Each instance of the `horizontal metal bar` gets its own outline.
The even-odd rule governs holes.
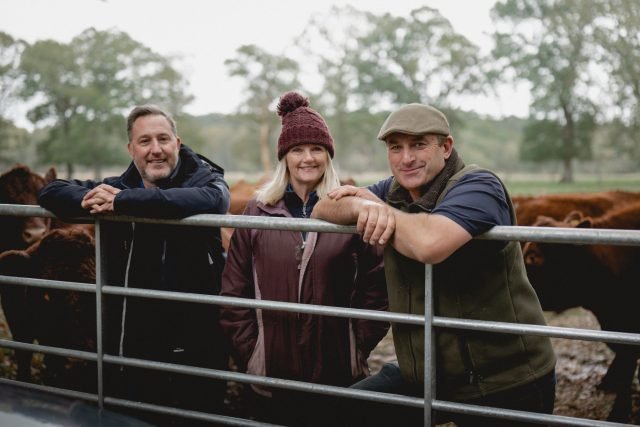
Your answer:
[[[625,424],[564,416],[543,414],[505,409],[466,404],[439,400],[433,400],[432,404],[433,410],[464,414],[486,416],[498,419],[520,421],[528,421],[541,424],[571,426],[593,427],[598,426],[607,427],[624,426]]]
[[[199,303],[267,309],[294,312],[334,316],[339,317],[352,317],[361,319],[389,321],[420,325],[424,325],[424,316],[373,310],[358,309],[317,305],[264,300],[258,300],[243,298],[165,291],[160,291],[135,288],[126,288],[118,286],[103,286],[103,293],[113,295],[122,295],[138,297],[149,297],[168,300]]]
[[[0,378],[0,383],[43,392],[54,394],[75,399],[87,400],[93,402],[97,402],[97,395],[90,393],[75,391],[76,390],[65,389],[49,386],[42,385],[13,380],[5,378]]]
[[[61,281],[55,280],[41,279],[22,277],[0,275],[0,285],[16,285],[36,287],[51,289],[65,290],[83,292],[95,293],[96,288],[96,284],[91,284],[76,282]]]
[[[433,320],[433,326],[446,328],[471,330],[493,332],[502,332],[521,335],[535,335],[591,341],[606,342],[635,345],[640,345],[640,334],[622,332],[590,330],[575,328],[522,324],[515,324],[502,322],[449,318],[436,316]]]
[[[0,347],[3,347],[36,352],[66,357],[73,357],[79,359],[91,361],[96,361],[97,359],[96,353],[50,346],[38,344],[34,344],[4,339],[0,339]]]
[[[616,229],[598,229],[592,228],[588,229],[576,228],[548,227],[528,226],[495,226],[489,231],[474,238],[486,240],[510,240],[553,243],[614,245],[623,246],[640,246],[640,230]]]
[[[298,218],[272,217],[240,215],[229,215],[201,214],[188,217],[181,220],[174,220],[150,218],[145,218],[121,216],[103,216],[99,219],[110,221],[121,222],[139,222],[159,224],[187,225],[192,226],[210,226],[236,228],[273,229],[295,231],[308,231],[327,232],[347,234],[355,234],[356,230],[355,226],[338,225],[318,219]]]
[[[544,424],[592,427],[612,427],[626,425],[624,424],[554,415],[548,415],[502,409],[438,400],[433,400],[433,410],[482,416],[484,415],[496,418],[538,422]],[[216,422],[227,425],[250,426],[274,426],[271,424],[261,423],[250,420],[167,407],[149,404],[111,397],[105,397],[105,403],[115,406],[137,409],[189,418]],[[7,384],[33,390],[45,392],[75,399],[85,400],[93,403],[97,402],[97,395],[94,394],[0,378],[0,383]],[[370,401],[392,403],[388,398],[388,394],[353,390],[359,394],[359,398]],[[406,406],[421,407],[423,400],[418,398],[411,398],[416,401]],[[143,364],[136,364],[132,363],[128,366],[146,367]],[[233,378],[241,382],[254,382],[238,378]],[[242,373],[242,377],[255,377],[255,376]],[[356,397],[354,394],[346,397]],[[409,402],[395,402],[400,404]],[[265,385],[275,385],[270,383]]]
[[[160,299],[178,301],[275,310],[341,317],[383,321],[417,325],[424,325],[424,316],[380,311],[284,302],[209,295],[133,288],[126,288],[119,286],[106,286],[102,288],[104,294]],[[502,332],[523,335],[527,334],[590,341],[636,345],[640,345],[640,334],[622,332],[589,330],[573,328],[519,324],[500,322],[451,318],[435,316],[433,322],[436,327],[494,332]],[[84,292],[95,292],[95,285],[72,282],[61,282],[50,280],[0,276],[0,285],[4,284],[32,286]]]
[[[192,226],[207,226],[237,228],[253,228],[262,229],[277,228],[282,230],[331,232],[335,233],[352,234],[356,233],[355,226],[349,226],[339,225],[315,219],[281,218],[238,215],[200,214],[181,219],[166,219],[125,216],[100,215],[84,217],[68,218],[59,218],[64,221],[83,223],[92,223],[98,220],[103,220],[117,222],[132,222]],[[28,217],[32,216],[58,218],[51,212],[39,206],[33,205],[22,205],[0,204],[0,215],[19,216]]]
[[[357,233],[354,226],[338,225],[321,220],[298,218],[279,218],[237,215],[200,214],[182,219],[165,219],[102,215],[98,216],[63,219],[75,222],[92,222],[97,219],[109,221],[124,222],[133,222],[198,226],[209,226],[239,228],[257,228],[262,229],[275,228],[283,230],[330,232],[339,233]],[[602,229],[590,229],[520,226],[495,226],[489,231],[474,238],[486,240],[510,240],[553,243],[602,244],[628,246],[640,246],[640,230]],[[28,205],[20,205],[0,204],[0,215],[56,217],[52,213],[38,206]]]
[[[41,217],[45,217],[56,218],[56,216],[51,212],[43,208],[38,205],[26,205],[4,204],[0,204],[0,216],[5,215],[10,216]],[[93,218],[91,222],[95,221]]]
[[[132,409],[139,409],[151,412],[205,421],[220,424],[236,426],[265,427],[276,427],[277,425],[245,419],[213,414],[190,410],[132,401],[110,397],[105,397],[105,403],[110,405],[124,407]]]
[[[168,414],[188,418],[209,421],[227,425],[259,427],[266,427],[275,426],[274,424],[262,423],[251,420],[219,415],[187,410],[157,405],[148,404],[110,397],[106,397],[105,402],[114,406],[141,409],[154,412]],[[26,389],[44,392],[78,400],[83,400],[95,403],[99,400],[97,394],[88,393],[48,386],[0,378],[0,383],[20,387]]]
[[[113,364],[185,374],[214,379],[254,384],[269,387],[273,387],[312,393],[389,403],[420,408],[424,407],[424,399],[400,395],[367,391],[313,383],[247,374],[243,373],[182,365],[109,355],[105,354],[104,361]]]

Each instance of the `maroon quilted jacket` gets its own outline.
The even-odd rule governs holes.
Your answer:
[[[296,248],[302,241],[301,233],[297,231],[250,229],[236,229],[232,237],[223,277],[221,295],[228,296],[345,307],[386,310],[388,305],[381,250],[363,243],[360,235],[308,232],[301,263],[296,258]],[[274,377],[346,386],[368,375],[366,360],[370,352],[387,332],[388,323],[345,318],[236,307],[222,307],[221,324],[232,344],[239,367],[249,373]],[[282,200],[273,206],[251,200],[244,215],[291,217]]]

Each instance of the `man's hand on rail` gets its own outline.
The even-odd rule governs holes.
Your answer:
[[[106,184],[100,184],[85,195],[81,203],[81,206],[86,209],[90,209],[91,214],[103,213],[104,214],[114,214],[114,208],[113,204],[115,197],[121,190]]]
[[[352,196],[376,202],[385,203],[368,189],[349,185],[345,185],[336,188],[328,192],[328,197],[335,200],[339,200],[343,197]]]

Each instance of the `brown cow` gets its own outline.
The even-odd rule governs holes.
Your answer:
[[[535,196],[513,196],[512,198],[516,211],[518,225],[527,226],[533,225],[539,216],[541,215],[553,218],[557,220],[563,220],[571,211],[578,210],[585,215],[594,217],[602,215],[610,209],[622,204],[631,202],[640,201],[640,192],[618,191],[604,191],[606,192],[582,193],[574,193],[554,194]]]
[[[256,183],[251,183],[241,179],[229,187],[230,195],[230,206],[227,213],[233,215],[242,215],[249,200],[253,198],[257,189],[266,182],[267,177],[263,177]],[[234,230],[233,228],[221,227],[222,246],[226,252],[228,249],[230,240]]]
[[[0,176],[0,203],[5,204],[38,205],[37,200],[38,191],[46,184],[56,178],[55,169],[50,168],[44,177],[32,172],[27,166],[19,164]],[[49,229],[51,222],[48,218],[36,217],[23,217],[1,216],[0,221],[0,252],[10,249],[23,249],[42,238]]]
[[[41,344],[87,351],[96,351],[96,328],[95,297],[93,293],[79,292],[13,285],[2,285],[2,307],[14,340],[31,343],[35,339]],[[9,250],[0,254],[0,275],[89,283],[95,283],[95,244],[93,236],[83,227],[68,227],[49,231],[41,240],[24,250]],[[75,386],[84,391],[95,391],[95,373],[87,371],[89,363],[46,354],[44,380],[48,385]],[[25,381],[30,379],[31,352],[16,350],[16,361],[18,365],[18,380]]]
[[[594,313],[603,330],[630,332],[640,332],[640,317],[634,315],[640,295],[640,247],[601,245],[584,245],[537,243],[530,242],[525,244],[523,252],[528,276],[538,295],[543,309],[557,311],[580,305]],[[609,345],[617,354],[599,387],[617,392],[617,397],[609,417],[613,421],[626,421],[631,409],[631,385],[640,353],[639,347],[626,345]],[[612,209],[599,218],[593,218],[574,211],[561,221],[542,216],[535,222],[535,226],[611,229],[640,229],[640,202],[624,204]]]

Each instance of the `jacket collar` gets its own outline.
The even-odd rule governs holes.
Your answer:
[[[309,193],[308,200],[306,203],[300,199],[293,189],[292,185],[288,183],[283,199],[287,208],[291,213],[293,217],[304,218],[310,218],[310,214],[318,200],[317,194],[315,190]]]
[[[288,217],[292,216],[288,209],[287,209],[285,204],[284,199],[281,199],[273,205],[264,203],[258,200],[256,203],[257,208],[268,215],[273,216],[278,215]]]

